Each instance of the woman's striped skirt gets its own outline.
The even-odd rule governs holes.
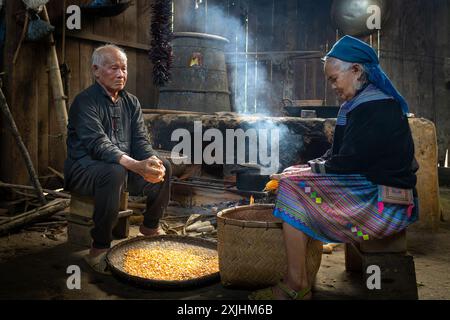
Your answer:
[[[414,207],[405,205],[385,203],[380,208],[379,191],[379,186],[374,184],[361,175],[342,175],[303,173],[305,174],[285,177],[280,180],[274,215],[313,238],[328,243],[341,243],[360,242],[368,240],[384,238],[399,232],[418,219],[418,206],[417,199],[414,199]]]

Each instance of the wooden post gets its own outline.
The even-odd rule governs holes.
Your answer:
[[[64,91],[56,48],[53,35],[51,33],[49,36],[49,43],[50,45],[48,53],[47,62],[49,69],[49,77],[53,95],[53,99],[55,106],[57,118],[58,125],[60,129],[60,135],[62,142],[61,144],[64,150],[64,154],[67,155],[67,148],[66,144],[67,130],[68,117],[66,103],[66,97]],[[50,22],[46,7],[44,6],[43,14],[46,21]]]

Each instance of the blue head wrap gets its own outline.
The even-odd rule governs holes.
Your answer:
[[[386,94],[391,96],[400,103],[402,109],[405,114],[409,113],[409,108],[407,102],[394,86],[391,81],[381,68],[380,66],[378,57],[374,49],[364,42],[349,35],[345,36],[337,42],[326,56],[336,58],[340,60],[352,63],[359,63],[363,65],[365,70],[367,73],[369,82],[374,85]]]

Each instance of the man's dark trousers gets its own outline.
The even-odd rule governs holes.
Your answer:
[[[70,170],[69,177],[66,177],[66,189],[83,196],[94,196],[94,216],[93,214],[94,227],[91,231],[91,235],[93,239],[93,247],[100,249],[110,248],[111,243],[113,239],[112,232],[113,228],[117,222],[119,210],[121,193],[127,189],[131,196],[147,196],[147,206],[144,215],[144,226],[148,228],[157,228],[167,206],[170,198],[170,188],[171,166],[167,160],[162,159],[166,172],[163,183],[153,184],[146,181],[140,176],[127,170],[119,164],[114,164],[97,161],[94,164],[84,168],[76,162],[72,166]]]

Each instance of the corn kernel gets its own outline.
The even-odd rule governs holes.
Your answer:
[[[196,250],[192,248],[186,249],[174,249],[146,248],[144,249],[130,249],[125,253],[124,264],[124,271],[131,275],[143,278],[155,280],[159,280],[176,281],[193,279],[219,272],[218,257],[206,254],[200,250]]]

